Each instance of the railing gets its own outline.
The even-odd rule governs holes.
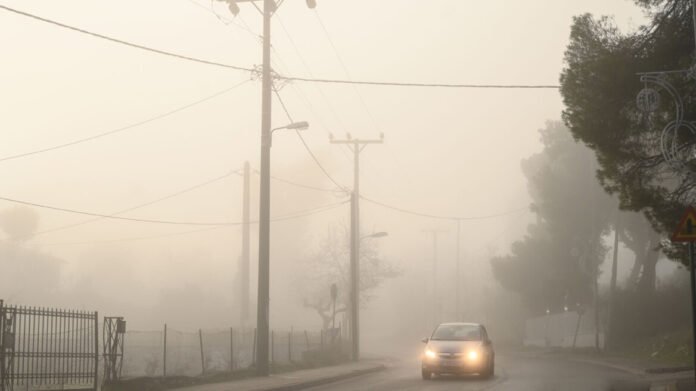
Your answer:
[[[146,331],[130,330],[126,332],[124,339],[123,378],[171,376],[198,376],[205,373],[233,372],[246,370],[254,366],[255,356],[255,333],[253,329],[229,329],[182,331],[165,325],[161,331]],[[314,352],[333,347],[341,343],[340,328],[332,332],[295,330],[272,330],[269,351],[272,365],[281,366],[302,362],[307,352]]]
[[[17,389],[55,389],[59,387],[64,390],[81,389],[89,389],[96,390],[98,386],[97,379],[99,359],[98,354],[98,313],[94,312],[7,305],[0,299],[0,391],[11,391]]]

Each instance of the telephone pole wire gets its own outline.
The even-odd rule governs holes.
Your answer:
[[[359,292],[360,288],[359,284],[360,278],[360,221],[359,204],[360,200],[359,179],[359,159],[361,151],[369,144],[382,144],[384,139],[383,133],[380,139],[367,140],[353,139],[348,134],[346,140],[334,140],[332,135],[330,141],[333,144],[346,144],[353,151],[354,157],[354,182],[353,191],[351,195],[351,236],[350,259],[350,324],[352,361],[359,361],[360,350],[359,341],[360,336],[359,329],[359,313],[360,297]]]

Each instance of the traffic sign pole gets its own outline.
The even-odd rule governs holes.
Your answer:
[[[694,365],[694,379],[696,383],[696,270],[695,266],[696,251],[695,247],[696,237],[696,209],[689,207],[683,216],[671,238],[673,242],[688,242],[688,252],[690,275],[691,295],[692,317],[692,353]]]
[[[695,253],[695,245],[693,241],[689,241],[688,245],[690,268],[691,295],[692,315],[692,356],[694,363],[695,370],[696,370],[696,271],[694,267],[695,263],[694,261]],[[696,384],[696,371],[693,376]]]

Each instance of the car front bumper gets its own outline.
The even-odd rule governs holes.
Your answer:
[[[459,374],[480,373],[486,370],[488,361],[488,358],[483,358],[473,361],[462,359],[451,359],[436,358],[432,359],[422,359],[422,369],[435,373],[448,373]]]

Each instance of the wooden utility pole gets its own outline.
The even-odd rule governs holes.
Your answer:
[[[379,139],[368,140],[352,139],[349,134],[345,140],[334,140],[332,135],[330,141],[333,144],[347,144],[354,154],[354,182],[353,191],[351,195],[351,236],[350,259],[350,324],[352,360],[358,362],[360,353],[359,342],[359,307],[360,303],[359,296],[360,264],[360,222],[359,203],[360,199],[359,180],[359,159],[361,151],[369,144],[381,144],[384,140],[383,133]]]

